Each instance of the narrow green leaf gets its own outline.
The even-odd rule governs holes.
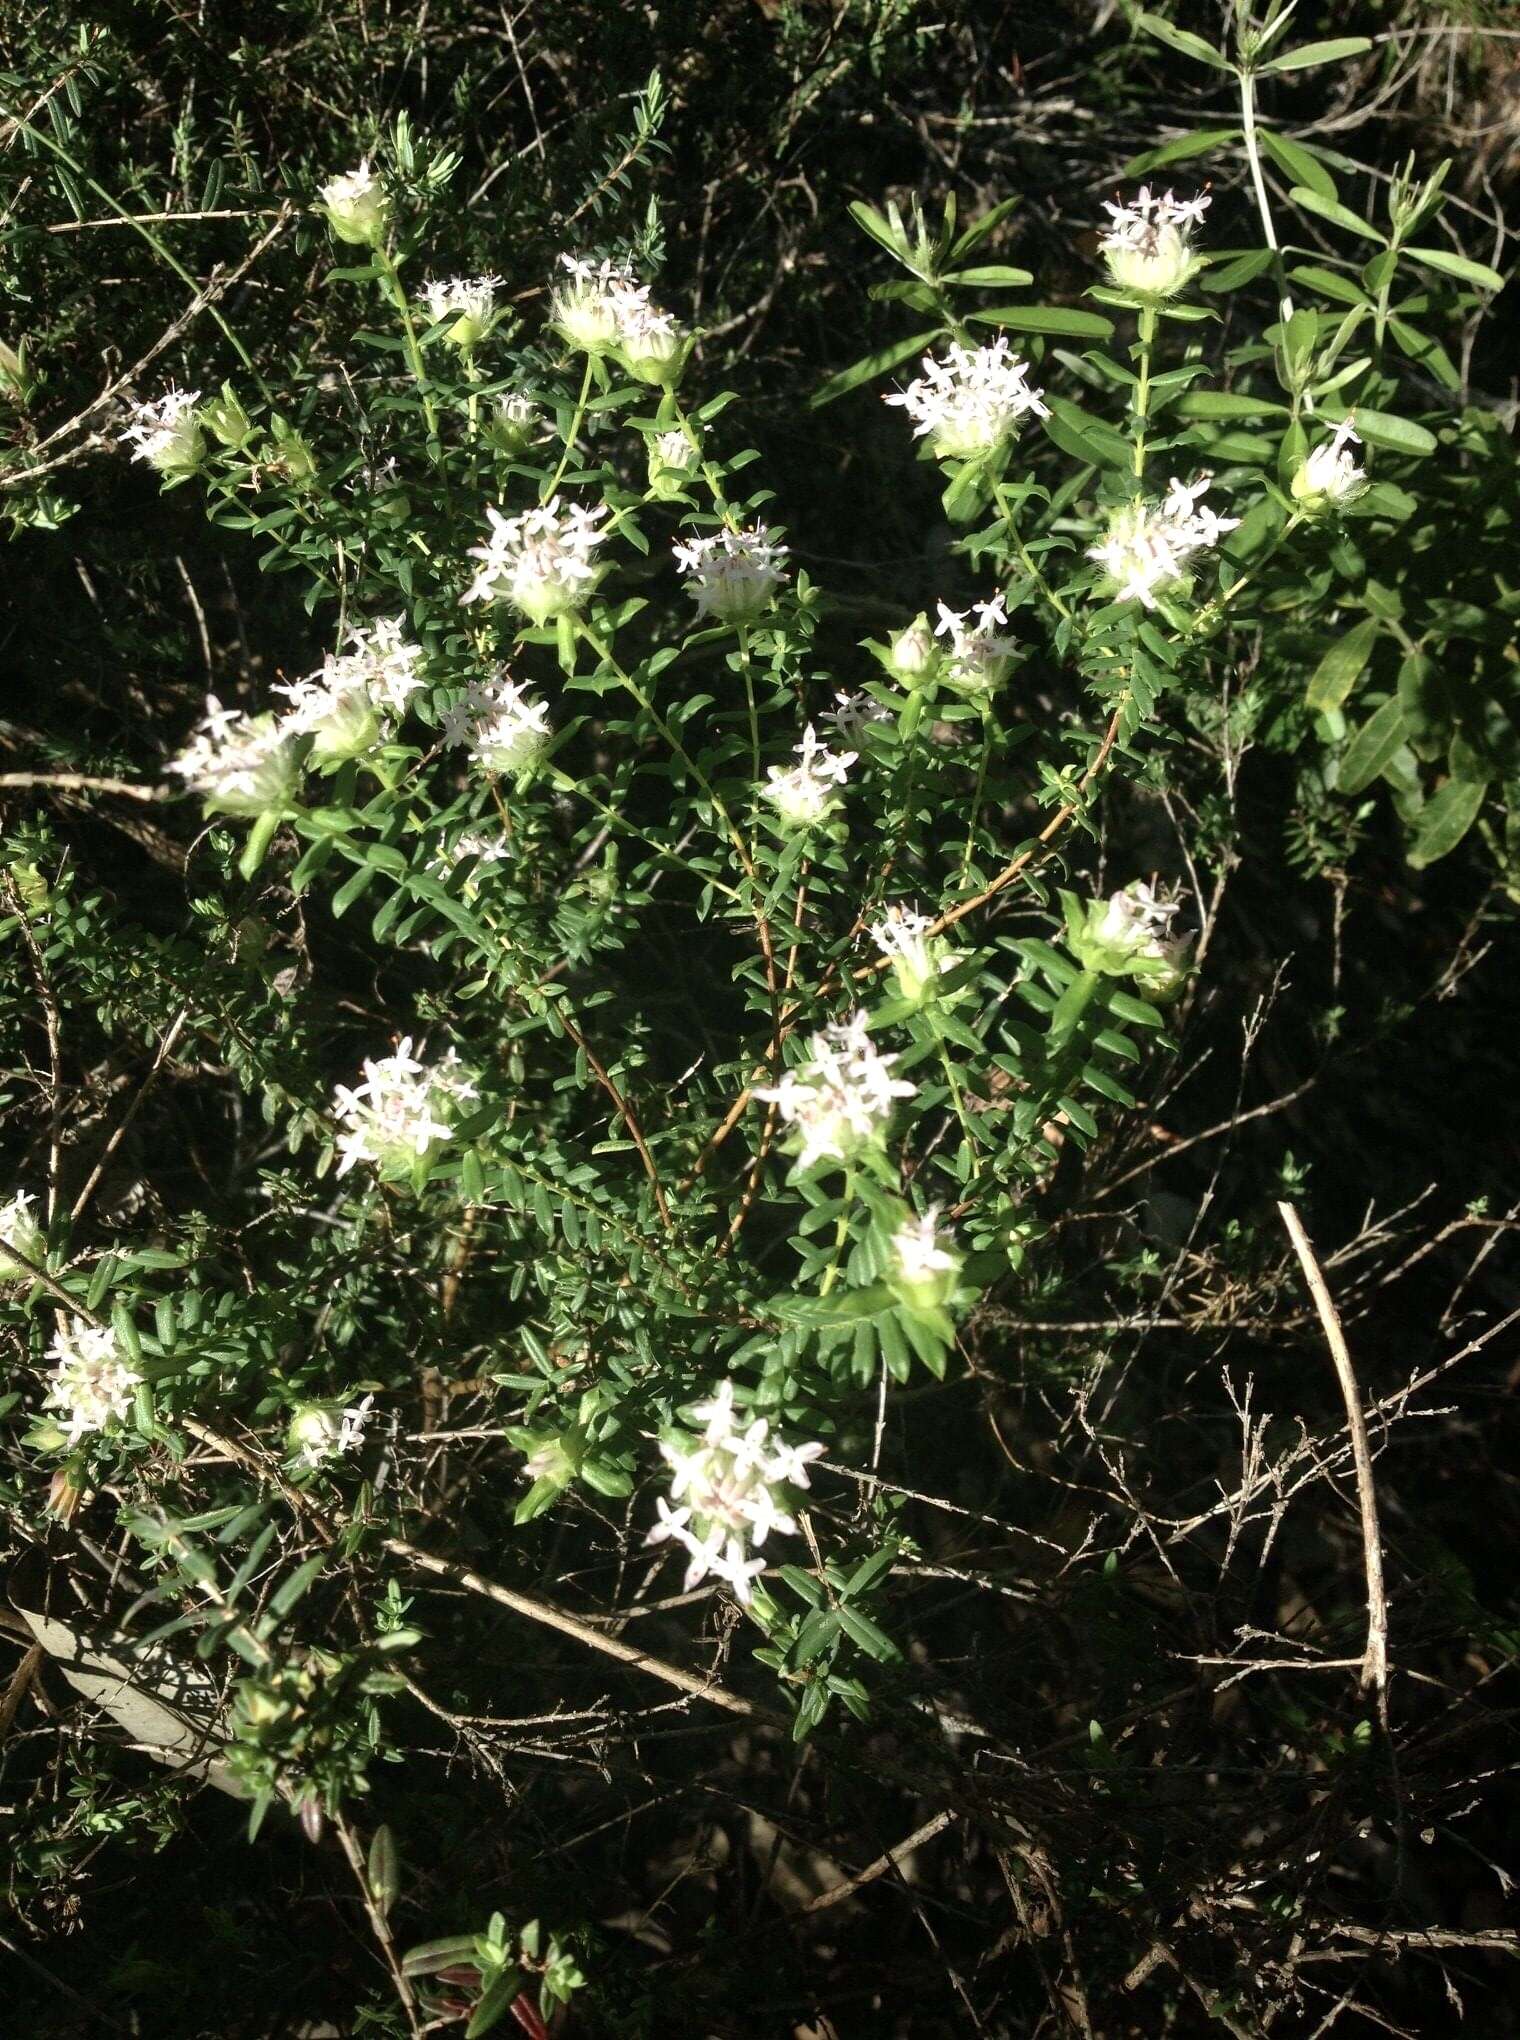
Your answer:
[[[971,267],[946,276],[945,281],[973,287],[1024,287],[1033,281],[1033,273],[1012,265],[992,264]]]
[[[1267,129],[1260,129],[1259,140],[1266,152],[1296,184],[1310,189],[1324,199],[1339,203],[1337,188],[1329,172],[1312,151],[1286,136]]]
[[[1190,132],[1169,142],[1136,155],[1123,165],[1119,174],[1126,179],[1142,175],[1170,164],[1190,159],[1241,139],[1241,130],[1237,127],[1224,127]]]
[[[1152,13],[1143,11],[1136,18],[1136,25],[1157,40],[1200,63],[1221,71],[1231,69],[1225,57],[1201,37],[1177,27],[1169,21]]]
[[[400,1892],[400,1859],[391,1829],[383,1825],[374,1833],[368,1857],[367,1874],[372,1894],[382,1918],[388,1916]]]
[[[1337,201],[1325,198],[1317,191],[1302,183],[1291,187],[1290,198],[1301,208],[1338,226],[1380,245],[1385,245],[1385,237],[1368,222]]]
[[[1434,434],[1424,427],[1389,413],[1357,406],[1352,414],[1357,432],[1372,446],[1416,457],[1424,457],[1436,452],[1438,442]]]
[[[1363,54],[1372,48],[1371,38],[1361,36],[1350,36],[1319,41],[1297,46],[1261,67],[1264,75],[1297,71]]]
[[[1380,774],[1404,742],[1407,734],[1404,709],[1395,696],[1382,705],[1351,739],[1341,760],[1337,778],[1338,790],[1349,797],[1360,793]]]
[[[1179,416],[1186,418],[1213,419],[1287,417],[1291,415],[1288,407],[1277,401],[1245,393],[1208,390],[1188,391],[1177,400],[1174,408]]]
[[[1366,617],[1328,648],[1307,685],[1305,703],[1311,710],[1324,713],[1340,708],[1348,697],[1367,664],[1381,627],[1378,617]]]
[[[1002,306],[968,312],[969,322],[1006,327],[1015,331],[1106,340],[1113,334],[1113,322],[1098,314],[1074,308],[1043,306]]]
[[[1409,244],[1401,252],[1420,264],[1485,290],[1496,292],[1504,288],[1505,279],[1491,267],[1450,251]]]
[[[1417,836],[1408,853],[1408,861],[1415,869],[1422,869],[1448,855],[1461,841],[1476,820],[1487,794],[1488,780],[1451,778],[1423,808]]]
[[[820,408],[852,390],[890,371],[938,337],[940,329],[936,326],[868,354],[827,380],[810,398],[810,408]]]

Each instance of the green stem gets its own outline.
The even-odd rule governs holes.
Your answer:
[[[750,737],[752,798],[757,798],[760,780],[760,748],[758,718],[752,670],[748,626],[741,622],[737,626],[740,661],[745,689]]]
[[[990,709],[984,706],[982,711],[983,725],[983,740],[974,791],[968,819],[968,830],[960,867],[960,883],[964,885],[974,848],[975,830],[990,759],[994,730]]]
[[[820,1288],[820,1297],[827,1297],[831,1292],[841,1271],[845,1246],[847,1242],[854,1197],[854,1165],[847,1165],[845,1183],[837,1225],[830,1264],[826,1270]]]
[[[1157,326],[1157,316],[1154,306],[1147,305],[1140,310],[1138,324],[1139,375],[1134,398],[1134,417],[1136,432],[1133,459],[1133,472],[1136,482],[1143,482],[1151,394],[1150,381],[1151,357]]]
[[[1279,315],[1284,326],[1293,317],[1294,308],[1265,186],[1259,146],[1256,119],[1254,74],[1248,67],[1237,72],[1239,78],[1244,136],[1253,185],[1266,242],[1272,254],[1274,272],[1279,294]]]
[[[593,372],[593,357],[588,354],[586,358],[581,385],[570,427],[561,456],[546,494],[546,499],[556,493],[568,465],[581,428],[590,391]]]
[[[1062,619],[1069,620],[1072,613],[1064,601],[1050,586],[1038,565],[1028,551],[1016,524],[1015,513],[1008,503],[1004,484],[999,482],[994,485],[994,496],[1004,521],[1006,534],[1026,572],[1043,597],[1056,611]]]
[[[384,247],[376,246],[374,250],[376,264],[388,284],[393,305],[399,316],[407,363],[420,394],[429,437],[435,461],[439,454],[437,414],[428,391],[426,374],[415,324],[398,269]]]
[[[980,1173],[979,1159],[964,1101],[963,1091],[947,1044],[940,1029],[931,1005],[925,1007],[925,1015],[934,1034],[954,1109],[960,1125],[970,1160],[971,1175],[974,1180]]]
[[[709,886],[736,903],[743,903],[737,890],[700,869],[667,848],[641,830],[621,813],[602,800],[581,782],[557,767],[550,767],[550,778],[557,789],[567,795],[585,801],[610,825],[622,830],[643,844],[664,861],[680,870],[703,886]]]

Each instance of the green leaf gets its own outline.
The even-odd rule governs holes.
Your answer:
[[[1003,306],[968,312],[966,316],[970,322],[1008,327],[1015,331],[1106,340],[1113,334],[1113,322],[1098,314],[1074,308],[1045,306]]]
[[[1381,773],[1405,740],[1407,733],[1404,709],[1395,696],[1380,707],[1352,738],[1342,757],[1337,777],[1338,790],[1349,797],[1358,794]]]
[[[1435,452],[1438,444],[1435,435],[1424,427],[1389,413],[1357,406],[1354,411],[1344,414],[1352,416],[1357,431],[1370,445],[1416,457],[1425,457]]]
[[[1132,457],[1132,449],[1128,441],[1109,425],[1092,417],[1067,398],[1053,396],[1049,401],[1050,415],[1042,421],[1046,433],[1060,449],[1087,464],[1100,467],[1126,468]]]
[[[947,275],[943,281],[974,287],[1024,287],[1033,281],[1032,273],[1017,266],[1002,264],[976,266]]]
[[[1467,257],[1444,250],[1410,244],[1400,252],[1423,265],[1485,290],[1496,292],[1504,288],[1505,279],[1494,269]]]
[[[302,1563],[282,1584],[271,1597],[270,1611],[277,1620],[283,1619],[310,1588],[326,1564],[325,1552]]]
[[[1244,393],[1209,390],[1189,391],[1178,399],[1174,407],[1179,417],[1209,419],[1287,417],[1291,415],[1288,407],[1277,401]]]
[[[889,1636],[868,1618],[849,1606],[841,1605],[835,1611],[839,1625],[858,1646],[879,1661],[890,1661],[899,1657],[899,1652]]]
[[[1231,291],[1265,272],[1273,263],[1272,249],[1263,247],[1232,254],[1216,255],[1201,282],[1201,289],[1211,294]]]
[[[1336,200],[1328,199],[1307,185],[1297,184],[1291,188],[1290,197],[1301,208],[1346,230],[1381,245],[1385,245],[1385,238],[1377,229]]]
[[[1337,188],[1327,169],[1309,149],[1285,136],[1267,129],[1259,129],[1259,140],[1265,151],[1296,184],[1312,190],[1322,198],[1335,203],[1339,202]]]
[[[1324,40],[1297,46],[1260,67],[1263,75],[1297,71],[1328,63],[1337,62],[1366,52],[1373,47],[1370,37],[1352,36]]]
[[[521,1989],[521,1972],[514,1967],[503,1971],[488,1988],[478,2003],[465,2031],[465,2040],[475,2040],[496,2026],[507,2013],[513,2000]]]
[[[1122,166],[1119,175],[1126,179],[1142,175],[1161,167],[1192,158],[1241,139],[1241,131],[1237,126],[1204,130],[1196,130],[1135,156]]]
[[[1136,19],[1136,25],[1157,40],[1196,61],[1218,70],[1226,71],[1231,68],[1224,56],[1199,36],[1177,27],[1169,21],[1157,15],[1142,11]]]
[[[410,1950],[402,1957],[401,1966],[404,1974],[410,1976],[430,1974],[459,1962],[472,1960],[475,1950],[475,1936],[467,1934],[440,1938],[419,1945]]]
[[[1305,703],[1310,709],[1323,713],[1337,709],[1345,702],[1367,664],[1381,627],[1378,617],[1367,617],[1347,631],[1322,657],[1306,688]]]
[[[825,382],[810,398],[810,408],[820,408],[852,390],[886,373],[939,337],[941,328],[934,327],[880,349],[860,359]]]
[[[1408,861],[1415,869],[1422,869],[1448,855],[1460,842],[1474,823],[1486,797],[1489,781],[1451,778],[1422,809],[1418,834],[1408,853]]]
[[[400,1892],[400,1859],[391,1829],[383,1824],[374,1834],[369,1852],[367,1870],[368,1879],[378,1910],[383,1918],[388,1916]]]

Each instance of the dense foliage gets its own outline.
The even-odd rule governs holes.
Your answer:
[[[3,491],[17,570],[0,857],[8,1201],[0,1211],[0,1487],[8,1560],[0,1714],[14,1991],[35,2031],[779,2033],[1436,2030],[1456,1999],[1502,2025],[1508,1707],[1517,1629],[1507,1566],[1513,997],[1503,971],[1517,871],[1516,479],[1501,158],[1431,148],[1429,42],[1475,97],[1488,88],[1486,24],[1287,7],[1053,11],[1039,28],[904,0],[527,10],[229,6],[189,19],[12,5],[7,64]]]

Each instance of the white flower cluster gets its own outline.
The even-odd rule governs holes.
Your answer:
[[[27,1270],[13,1257],[18,1254],[31,1263],[40,1262],[45,1251],[45,1243],[41,1229],[32,1213],[35,1199],[29,1192],[17,1191],[0,1210],[0,1280],[16,1277],[26,1278]]]
[[[252,715],[237,709],[224,709],[214,694],[207,699],[203,722],[169,767],[212,808],[232,814],[254,816],[282,806],[291,798],[299,773],[297,735],[282,718],[268,712]]]
[[[901,996],[915,1003],[922,999],[941,974],[955,967],[956,959],[943,943],[929,934],[934,925],[933,918],[914,908],[894,903],[868,931],[878,951],[890,960]]]
[[[382,619],[369,626],[356,626],[347,633],[348,650],[328,655],[319,673],[293,683],[275,686],[290,702],[281,725],[290,734],[312,736],[312,757],[326,763],[360,756],[394,729],[423,683],[420,668],[423,657],[421,647],[406,640],[402,619]]]
[[[938,1224],[941,1207],[936,1204],[898,1229],[892,1240],[898,1277],[908,1287],[919,1290],[934,1289],[944,1276],[954,1276],[961,1264],[960,1255],[942,1244]]]
[[[491,435],[504,452],[516,456],[525,451],[542,429],[545,421],[539,406],[526,394],[514,391],[502,394],[495,400],[488,428]]]
[[[133,457],[151,465],[156,471],[167,474],[188,472],[198,465],[205,447],[197,412],[200,392],[170,388],[156,399],[136,403],[119,442],[132,447]]]
[[[1199,225],[1211,201],[1206,195],[1179,201],[1172,192],[1154,194],[1145,185],[1128,204],[1104,202],[1110,220],[1099,244],[1115,286],[1153,300],[1173,297],[1200,267],[1192,248],[1192,230]]]
[[[1029,387],[1029,363],[1012,352],[1006,336],[1000,335],[993,343],[972,350],[953,342],[942,361],[928,354],[921,361],[923,373],[904,390],[884,397],[883,402],[902,407],[914,422],[914,436],[928,436],[936,454],[942,457],[972,458],[995,449],[1011,436],[1024,414],[1049,415],[1040,390]]]
[[[944,678],[968,692],[990,694],[1006,678],[1017,641],[1000,633],[1008,621],[1002,595],[997,595],[986,602],[974,604],[966,612],[955,612],[942,602],[937,604],[938,619],[934,634],[949,639],[949,655]],[[968,626],[968,618],[974,616],[977,622]]]
[[[684,1585],[689,1591],[710,1573],[730,1585],[742,1603],[751,1600],[751,1580],[764,1570],[764,1560],[748,1557],[748,1545],[763,1546],[772,1530],[794,1535],[797,1527],[777,1491],[786,1486],[809,1487],[808,1465],[825,1451],[818,1442],[792,1447],[770,1437],[767,1420],[758,1418],[741,1431],[737,1426],[731,1384],[725,1381],[712,1399],[692,1412],[706,1426],[698,1442],[663,1442],[660,1449],[671,1470],[670,1486],[674,1509],[662,1496],[656,1501],[659,1519],[648,1533],[647,1543],[674,1541],[689,1555]]]
[[[494,506],[487,506],[488,536],[480,546],[469,549],[469,557],[481,562],[475,578],[461,599],[464,603],[508,601],[537,625],[577,610],[600,576],[591,556],[607,535],[597,527],[607,512],[604,506],[563,505],[555,494],[542,504],[511,518]]]
[[[1165,501],[1151,505],[1138,498],[1114,512],[1102,542],[1088,550],[1088,557],[1098,561],[1115,583],[1115,600],[1136,600],[1147,608],[1155,608],[1158,597],[1178,589],[1187,577],[1186,563],[1194,553],[1215,546],[1223,535],[1238,526],[1239,519],[1221,517],[1200,500],[1212,483],[1208,476],[1190,485],[1174,478]]]
[[[297,1470],[314,1470],[356,1448],[361,1442],[372,1413],[373,1395],[367,1394],[354,1405],[338,1408],[323,1404],[304,1405],[293,1413],[286,1438]]]
[[[445,738],[452,745],[468,745],[473,757],[490,772],[504,774],[519,771],[536,761],[547,745],[551,734],[548,705],[529,696],[522,685],[503,676],[487,682],[472,682],[460,700],[444,711],[442,721]]]
[[[869,1043],[867,1015],[857,1010],[846,1023],[830,1025],[810,1039],[808,1060],[798,1068],[785,1070],[775,1086],[755,1089],[756,1099],[777,1104],[782,1120],[800,1136],[799,1166],[806,1168],[825,1158],[845,1162],[881,1133],[897,1099],[914,1096],[915,1086],[890,1074],[896,1055],[881,1056]]]
[[[1099,940],[1134,953],[1169,961],[1186,941],[1169,936],[1170,924],[1181,909],[1181,899],[1168,899],[1145,881],[1137,880],[1109,897],[1096,929]]]
[[[556,290],[551,301],[551,320],[571,347],[593,355],[617,349],[632,375],[655,385],[669,380],[680,365],[686,341],[675,319],[652,303],[649,287],[638,283],[630,267],[606,259],[596,263],[563,253],[559,260],[568,277]]]
[[[1312,449],[1292,478],[1291,491],[1293,497],[1311,511],[1332,508],[1353,500],[1364,492],[1368,485],[1368,476],[1349,449],[1361,442],[1350,417],[1338,425],[1331,439]]]
[[[769,767],[763,796],[774,805],[783,823],[792,828],[808,828],[823,820],[836,805],[836,790],[846,782],[849,768],[859,757],[854,751],[834,752],[818,737],[814,725],[809,723],[795,752],[800,762],[792,768]]]
[[[787,546],[773,539],[763,522],[743,529],[724,528],[710,534],[673,543],[675,561],[687,579],[687,592],[696,599],[698,620],[711,616],[725,623],[750,623],[770,606],[783,579]]]
[[[889,708],[862,689],[857,691],[835,690],[834,707],[825,713],[824,719],[831,724],[846,741],[857,741],[869,726],[891,723],[894,718]]]
[[[450,1136],[453,1128],[444,1113],[477,1097],[476,1089],[452,1049],[431,1069],[413,1054],[413,1042],[408,1036],[391,1056],[363,1062],[363,1080],[356,1087],[337,1086],[333,1111],[340,1124],[338,1175],[343,1176],[358,1162],[370,1163],[388,1172],[405,1170]]]
[[[433,322],[451,321],[443,337],[462,350],[472,349],[486,336],[493,322],[496,293],[505,280],[495,275],[485,274],[476,277],[429,281],[423,288],[422,299]]]
[[[44,1404],[64,1414],[63,1430],[70,1446],[77,1445],[86,1434],[103,1430],[111,1423],[123,1419],[132,1408],[135,1392],[143,1377],[124,1359],[111,1328],[95,1326],[75,1315],[66,1322],[59,1320],[47,1357],[56,1363]]]

